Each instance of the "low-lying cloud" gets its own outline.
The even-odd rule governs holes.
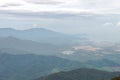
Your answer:
[[[0,5],[0,7],[13,7],[22,6],[24,4],[14,3],[5,3],[7,4]]]
[[[26,2],[31,3],[43,5],[58,5],[63,3],[65,2],[54,0],[25,0]]]
[[[10,1],[6,0],[0,0],[0,9],[2,9],[3,11],[4,8],[8,10],[11,10],[11,6],[13,11],[13,6],[15,11],[16,10],[21,9],[19,10],[34,11],[40,12],[43,11],[41,12],[50,11],[54,12],[58,11],[59,13],[63,12],[72,13],[80,13],[82,11],[89,11],[89,13],[104,14],[109,14],[113,13],[116,14],[120,13],[120,11],[117,10],[120,8],[119,2],[120,4],[120,1],[118,0],[8,0]],[[21,6],[23,7],[18,7]],[[21,4],[22,2],[22,6]]]

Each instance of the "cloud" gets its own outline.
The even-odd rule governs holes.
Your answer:
[[[16,3],[5,3],[7,4],[0,5],[0,7],[13,7],[22,6],[22,4]]]
[[[92,13],[87,12],[89,11],[81,11],[77,12],[77,10],[73,10],[73,12],[70,11],[72,10],[66,10],[54,11],[50,10],[52,11],[43,11],[37,12],[31,11],[27,11],[13,10],[0,10],[0,17],[1,15],[0,19],[3,15],[4,19],[5,17],[9,17],[24,18],[35,18],[33,19],[37,18],[36,19],[42,18],[51,19],[61,19],[65,18],[78,17],[76,18],[81,17],[89,17],[93,16]]]
[[[111,22],[107,22],[105,23],[104,24],[105,27],[111,27],[115,25]]]
[[[72,48],[77,51],[77,50],[81,50],[90,51],[97,51],[101,50],[101,48],[90,46],[76,46]]]
[[[36,4],[45,5],[56,5],[64,3],[64,2],[56,0],[24,0],[27,2]]]
[[[118,10],[120,7],[119,2],[120,4],[120,1],[118,0],[0,0],[0,10],[9,10],[7,11],[11,10],[18,11],[18,12],[23,11],[21,12],[25,11],[26,13],[31,11],[32,12],[48,13],[57,13],[62,14],[60,13],[71,14],[80,14],[80,15],[82,14],[86,16],[91,15],[96,15],[111,14],[115,13],[113,14],[120,14],[120,10]]]
[[[67,51],[63,51],[62,54],[69,55],[71,55],[75,53],[75,51],[69,50]]]
[[[118,27],[120,27],[120,22],[119,22],[115,25]]]

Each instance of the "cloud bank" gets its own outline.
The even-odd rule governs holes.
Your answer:
[[[25,0],[26,2],[35,4],[44,5],[58,5],[63,3],[65,2],[54,0]]]
[[[119,11],[120,5],[119,6],[120,0],[0,0],[0,10],[21,10],[35,12],[55,12],[64,13],[62,12],[67,13],[72,13],[76,14],[83,13],[88,13],[92,14],[90,13],[97,14],[120,14],[120,9]]]

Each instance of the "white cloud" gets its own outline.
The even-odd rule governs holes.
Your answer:
[[[44,12],[58,12],[62,13],[60,12],[64,13],[62,12],[69,13],[78,13],[76,14],[82,13],[103,14],[120,14],[120,11],[118,10],[120,7],[119,2],[120,4],[120,0],[0,0],[0,10],[22,10],[20,11],[24,10],[29,11]],[[17,6],[18,4],[22,4],[21,6]],[[10,4],[14,4],[15,5],[10,5]],[[3,7],[3,6],[7,6],[8,7]]]
[[[118,27],[120,27],[120,22],[119,22],[115,25]]]
[[[7,7],[13,7],[22,6],[22,4],[16,3],[6,3],[8,4],[4,4],[0,6],[0,7],[4,7],[2,8]]]
[[[69,55],[75,54],[73,53],[76,52],[71,50],[69,51],[63,51],[62,54]]]
[[[0,0],[0,5],[6,4],[10,4],[8,3],[13,4],[17,4],[24,3],[24,1],[20,0]]]
[[[27,1],[29,3],[31,3],[43,5],[56,5],[64,3],[64,2],[56,0],[24,0]]]
[[[103,25],[106,27],[110,27],[114,26],[114,24],[110,22],[107,22]]]
[[[76,46],[72,48],[75,50],[79,50],[92,51],[96,51],[101,50],[101,48],[90,46]]]

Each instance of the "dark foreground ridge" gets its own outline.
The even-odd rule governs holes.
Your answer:
[[[82,69],[78,69],[66,72],[61,72],[54,74],[48,75],[50,76],[42,77],[34,80],[110,80],[115,77],[120,75],[120,72],[111,72],[103,71],[94,69],[80,68]]]

